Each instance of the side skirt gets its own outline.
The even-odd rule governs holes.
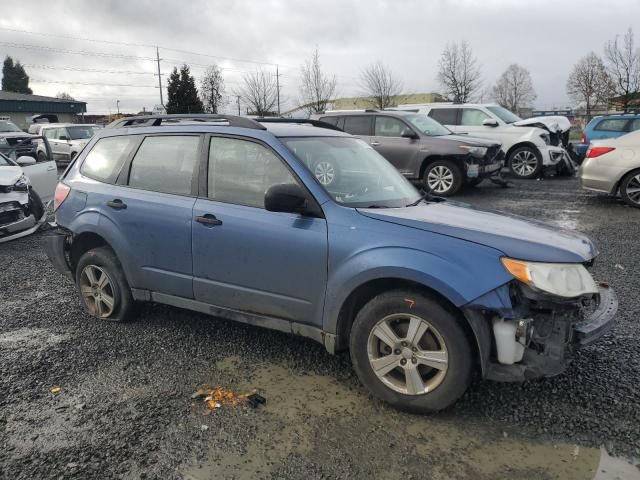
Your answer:
[[[309,338],[321,343],[331,355],[335,353],[335,335],[326,332],[321,329],[309,325],[273,317],[217,306],[187,298],[170,295],[162,293],[132,288],[132,293],[135,300],[142,301],[150,301],[198,312],[238,322],[275,330]]]

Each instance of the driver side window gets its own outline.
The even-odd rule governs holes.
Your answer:
[[[280,158],[263,145],[255,142],[233,138],[213,137],[210,141],[208,175],[208,197],[216,201],[260,208],[264,208],[264,200],[265,194],[270,187],[277,184],[297,183]]]
[[[403,122],[397,119],[389,117],[376,116],[375,123],[375,136],[394,137],[401,137],[403,131],[410,129]]]
[[[472,108],[463,108],[462,110],[461,123],[459,124],[466,126],[482,126],[483,121],[490,118],[488,115],[480,110]]]

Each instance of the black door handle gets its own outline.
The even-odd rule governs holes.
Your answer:
[[[116,200],[106,202],[106,205],[114,209],[126,209],[127,205],[119,199],[114,199]]]
[[[195,221],[199,223],[203,224],[207,226],[213,226],[222,225],[223,222],[215,217],[214,215],[210,214],[206,214],[204,215],[195,217]]]

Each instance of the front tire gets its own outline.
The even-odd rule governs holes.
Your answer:
[[[637,208],[640,208],[640,169],[627,174],[621,182],[620,191],[622,199],[630,206]]]
[[[528,146],[524,146],[514,149],[509,156],[508,162],[511,173],[517,178],[526,179],[532,179],[539,176],[543,167],[541,155],[537,150]]]
[[[434,193],[436,195],[445,197],[453,195],[459,191],[463,182],[463,176],[461,170],[454,162],[447,160],[436,160],[428,165],[425,170],[423,175],[424,187],[427,191]]]
[[[355,371],[366,388],[378,398],[401,410],[423,413],[439,411],[452,405],[466,390],[471,380],[472,364],[472,351],[464,332],[456,317],[433,298],[411,290],[396,290],[380,294],[364,306],[356,316],[350,335],[350,354]]]
[[[76,268],[75,277],[77,289],[86,311],[92,316],[98,319],[119,322],[128,320],[134,314],[134,302],[131,291],[121,266],[112,250],[107,247],[100,247],[85,252],[80,258]]]

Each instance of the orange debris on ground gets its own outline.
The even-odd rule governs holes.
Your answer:
[[[220,386],[212,388],[205,386],[193,394],[192,398],[203,398],[206,405],[211,410],[225,406],[235,406],[247,401],[247,397],[255,392],[251,392],[242,394],[237,394],[233,390]]]

